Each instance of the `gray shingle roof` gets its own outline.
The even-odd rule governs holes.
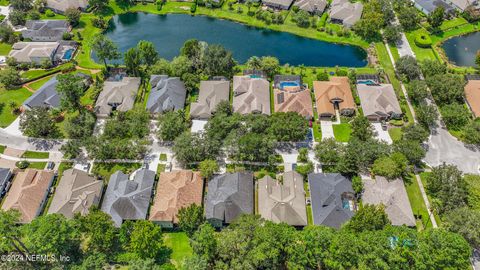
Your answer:
[[[205,211],[207,219],[214,219],[221,220],[226,223],[230,223],[241,214],[253,214],[254,210],[254,198],[253,173],[238,173],[226,174],[218,176],[211,180],[208,184],[208,191],[206,200]]]
[[[364,192],[362,196],[362,200],[364,204],[371,204],[376,205],[383,204],[386,212],[393,225],[399,226],[401,225],[405,225],[413,227],[416,226],[416,223],[407,193],[402,179],[398,179],[389,181],[384,177],[376,176],[376,179],[363,180],[364,184]]]
[[[267,175],[258,181],[258,211],[261,216],[266,219],[277,223],[282,222],[295,226],[307,226],[307,219],[305,199],[305,193],[303,185],[303,177],[295,171],[285,172],[283,176],[283,184]]]
[[[166,111],[177,110],[183,109],[185,104],[186,94],[187,92],[184,84],[179,78],[175,77],[170,78],[166,75],[152,75],[150,82],[152,88],[147,102],[147,110],[153,113],[162,113]]]
[[[58,41],[62,40],[63,36],[69,29],[69,23],[65,20],[30,20],[26,22],[26,29],[22,31],[22,37],[30,39],[33,41]]]
[[[414,0],[416,7],[422,11],[427,14],[429,14],[434,11],[437,7],[444,7],[447,13],[452,11],[453,7],[441,0]]]
[[[199,90],[199,94],[197,102],[192,102],[190,109],[190,115],[192,118],[207,119],[211,117],[215,110],[217,105],[222,101],[228,101],[229,99],[230,82],[228,81],[216,80],[218,81],[201,81]]]
[[[59,42],[18,42],[12,45],[12,49],[9,53],[9,57],[14,58],[17,62],[22,63],[32,63],[30,62],[41,63],[44,59],[52,61],[55,54],[60,44]]]
[[[56,89],[58,83],[57,76],[54,76],[43,85],[33,94],[29,98],[25,100],[23,104],[24,108],[29,109],[36,107],[41,107],[56,108],[60,107],[60,100],[61,98]],[[78,73],[75,75],[86,79],[84,81],[86,88],[89,84],[90,80],[90,76],[82,73]]]
[[[294,4],[294,6],[298,6],[300,8],[299,9],[312,13],[320,14],[323,13],[327,5],[327,1],[323,0],[297,0]]]
[[[288,9],[291,5],[293,1],[294,0],[262,0],[262,3],[266,5],[271,6],[275,8],[277,8]]]
[[[253,77],[247,75],[245,76],[233,76],[233,111],[242,114],[259,113],[270,115],[270,98],[269,83],[266,79]]]
[[[85,9],[88,5],[88,0],[47,0],[47,7],[60,12],[64,12],[69,8]]]
[[[361,19],[362,14],[363,10],[363,5],[359,2],[351,3],[347,0],[332,0],[331,7],[329,15],[332,20],[336,20],[342,22],[344,26],[349,27],[353,26],[357,21]]]
[[[11,176],[11,174],[10,169],[6,168],[0,168],[0,198],[1,196],[1,195],[5,189],[9,180]]]
[[[107,189],[105,193],[101,209],[103,211],[111,216],[116,226],[119,228],[124,220],[142,220],[146,218],[153,186],[155,176],[155,172],[145,169],[141,169],[136,171],[133,180],[129,180],[129,176],[120,171],[118,171],[111,176]]]
[[[98,117],[108,117],[114,108],[118,111],[127,111],[133,108],[138,90],[141,82],[141,78],[137,77],[123,77],[121,81],[105,81],[104,84],[103,89],[98,98],[95,107],[95,111]]]
[[[390,84],[371,85],[361,84],[357,84],[357,90],[361,103],[364,115],[368,117],[371,116],[375,116],[386,117],[392,114],[402,114],[401,108],[392,85]]]
[[[351,181],[338,173],[310,173],[308,177],[310,192],[313,217],[313,223],[316,225],[323,225],[335,228],[340,228],[341,225],[349,220],[354,214],[354,213],[347,205],[349,199],[353,198],[354,192],[352,188]]]

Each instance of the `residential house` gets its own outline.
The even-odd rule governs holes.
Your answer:
[[[468,105],[471,110],[476,118],[480,117],[480,79],[478,80],[469,80],[464,89],[465,93],[465,98]]]
[[[307,220],[305,194],[303,183],[303,177],[298,173],[294,171],[290,171],[283,174],[283,179],[282,183],[274,179],[267,175],[258,181],[258,211],[262,218],[278,223],[283,222],[293,226],[307,226]]]
[[[0,168],[0,198],[1,198],[5,195],[8,190],[10,186],[10,180],[12,176],[11,170],[8,168]]]
[[[312,14],[321,15],[324,11],[327,5],[327,1],[325,0],[297,0],[293,5],[293,6],[297,6],[300,10],[303,10],[308,12]]]
[[[233,76],[233,111],[242,114],[256,113],[261,114],[265,114],[270,115],[270,88],[269,83],[266,79],[255,76],[247,75],[242,76]]]
[[[75,169],[69,169],[64,171],[62,177],[57,186],[48,211],[49,214],[58,213],[63,215],[67,218],[73,218],[74,214],[78,213],[82,215],[88,214],[90,207],[99,205],[101,198],[103,185],[103,181],[97,180],[83,171]]]
[[[105,81],[104,83],[102,92],[100,93],[96,102],[95,109],[96,116],[101,118],[108,117],[114,111],[118,111],[125,112],[132,109],[134,105],[138,90],[141,82],[141,78],[137,77],[124,77],[118,81]]]
[[[26,29],[22,30],[22,34],[23,38],[38,42],[50,42],[59,41],[63,39],[64,34],[70,31],[69,23],[65,20],[28,20],[25,25]]]
[[[73,8],[78,9],[84,11],[87,9],[88,5],[88,0],[47,0],[47,7],[57,13],[62,14],[69,8]]]
[[[319,118],[326,117],[330,118],[336,115],[336,110],[338,110],[340,114],[350,116],[355,113],[355,102],[352,94],[348,77],[333,77],[328,81],[314,81],[313,85],[315,97],[316,108]]]
[[[443,7],[446,13],[448,14],[454,11],[454,9],[451,5],[446,2],[442,0],[414,0],[415,7],[422,12],[427,15],[430,15],[436,8]]]
[[[391,118],[400,118],[402,115],[402,111],[399,103],[396,96],[394,88],[391,84],[383,84],[373,85],[361,84],[357,84],[357,90],[361,103],[364,115],[372,121],[378,121],[387,120]]]
[[[360,2],[351,3],[349,0],[332,0],[329,16],[330,20],[335,23],[343,24],[344,26],[349,28],[353,26],[356,22],[360,20],[362,15],[363,9],[363,4]]]
[[[160,173],[153,205],[151,206],[149,218],[152,221],[166,228],[173,228],[174,224],[178,223],[177,215],[180,209],[189,206],[193,204],[202,205],[203,189],[203,180],[199,172],[195,172],[188,170],[179,170],[181,171],[164,172]]]
[[[236,173],[229,173],[217,176],[208,182],[208,189],[205,206],[205,212],[206,218],[214,227],[221,227],[225,224],[229,224],[236,218],[242,214],[254,214],[254,194],[253,173],[238,172]]]
[[[151,87],[151,91],[147,103],[147,109],[150,113],[154,114],[161,113],[168,111],[174,111],[183,109],[185,105],[185,101],[187,93],[184,83],[179,78],[175,77],[171,77],[171,78],[166,75],[152,75],[150,81]]]
[[[308,181],[310,190],[312,214],[313,214],[313,223],[316,225],[323,225],[335,228],[339,228],[353,216],[356,209],[356,205],[354,193],[352,186],[351,181],[338,173],[310,173],[308,176]]]
[[[393,225],[398,226],[405,225],[411,227],[415,227],[416,223],[404,183],[402,179],[388,180],[384,177],[376,176],[375,179],[371,179],[363,180],[364,190],[362,197],[362,201],[364,205],[368,204],[377,205],[381,204],[385,206],[385,211],[390,220]]]
[[[15,209],[19,211],[21,215],[20,220],[21,223],[28,223],[38,216],[42,211],[52,183],[54,178],[54,172],[52,171],[28,169],[22,172],[18,172],[8,193],[2,205],[2,210],[6,210]]]
[[[274,78],[274,106],[275,112],[296,112],[301,115],[308,119],[313,118],[313,111],[312,102],[311,98],[310,91],[306,85],[303,85],[301,81],[301,77],[297,75],[276,75]]]
[[[146,219],[155,177],[155,172],[147,169],[141,169],[134,172],[132,180],[129,180],[130,176],[120,171],[115,172],[110,178],[103,200],[101,210],[111,216],[116,227],[120,227],[124,220],[142,220]]]
[[[60,103],[61,97],[57,91],[56,87],[58,83],[57,76],[54,76],[43,85],[28,98],[24,101],[23,105],[24,109],[31,109],[37,107],[58,108],[60,107]],[[84,88],[88,88],[92,81],[92,77],[83,73],[76,73],[75,75],[83,78]]]
[[[284,10],[288,10],[292,4],[293,0],[262,0],[262,3],[267,6],[274,9]]]
[[[479,7],[478,6],[480,3],[478,0],[446,0],[446,2],[450,4],[457,9],[462,12],[464,12],[468,7],[472,6],[476,6],[478,10]]]
[[[199,95],[197,101],[192,103],[190,109],[190,114],[191,118],[196,119],[207,119],[211,117],[215,111],[218,104],[222,101],[229,101],[230,82],[226,80],[212,80],[208,81],[200,81]]]
[[[30,63],[41,64],[46,61],[49,61],[53,63],[55,55],[60,44],[57,42],[18,42],[12,45],[12,49],[9,53],[8,57],[14,58],[18,63]]]

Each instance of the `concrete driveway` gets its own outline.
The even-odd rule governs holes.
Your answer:
[[[334,138],[333,125],[332,121],[321,120],[320,123],[321,130],[322,134],[322,140],[325,139],[330,138]]]
[[[445,128],[437,128],[434,134],[431,135],[428,144],[428,150],[424,159],[427,164],[431,166],[437,166],[444,163],[456,165],[459,169],[465,173],[478,174],[480,173],[479,169],[480,163],[480,151],[477,149],[467,147],[450,134]]]
[[[388,131],[389,130],[383,130],[382,127],[381,123],[372,123],[372,125],[376,134],[376,138],[387,143],[388,144],[392,144],[393,142]]]

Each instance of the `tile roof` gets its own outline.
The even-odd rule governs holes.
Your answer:
[[[261,113],[265,114],[270,115],[270,86],[268,81],[262,78],[253,78],[249,76],[233,76],[233,111],[242,114],[257,113]]]
[[[65,20],[28,20],[25,25],[26,29],[22,30],[22,37],[30,39],[33,41],[59,41],[63,39],[63,34],[69,31],[69,23]]]
[[[331,116],[335,115],[335,110],[334,103],[338,103],[338,106],[341,113],[346,110],[355,110],[355,104],[351,90],[349,81],[348,77],[333,77],[328,81],[314,81],[313,85],[315,96],[316,107],[319,116]]]
[[[350,27],[354,25],[357,21],[361,19],[362,14],[363,10],[363,5],[359,2],[351,3],[347,0],[332,0],[329,16],[331,19],[336,20],[342,21],[343,25]]]
[[[89,176],[87,172],[75,169],[69,169],[64,171],[62,176],[56,189],[48,211],[49,214],[54,213],[59,213],[68,218],[73,218],[75,213],[79,213],[82,215],[88,214],[90,207],[94,205],[97,206],[101,198],[103,185],[103,181],[97,180],[93,177]]]
[[[187,170],[180,170],[182,171],[163,172],[160,174],[157,186],[157,191],[150,212],[149,219],[153,221],[166,221],[176,223],[178,222],[177,215],[179,210],[192,204],[202,205],[203,189],[203,180],[201,177],[199,172],[194,172]]]
[[[123,77],[121,81],[105,81],[102,92],[100,93],[98,98],[96,102],[95,109],[97,116],[102,117],[108,117],[115,107],[117,111],[125,112],[133,108],[138,90],[141,82],[141,78],[137,77]]]
[[[152,113],[161,113],[167,111],[175,110],[179,110],[184,108],[187,91],[184,84],[180,79],[181,78],[173,77],[170,78],[166,75],[152,75],[150,81],[151,87],[152,87],[147,103],[147,109]]]
[[[327,1],[323,0],[298,0],[292,5],[300,7],[298,8],[300,9],[311,13],[315,13],[319,14],[323,13],[327,5]]]
[[[475,116],[476,117],[480,117],[480,80],[469,80],[464,89],[465,91],[465,97],[470,108]]]
[[[215,110],[217,105],[222,101],[229,101],[230,82],[225,80],[215,80],[213,81],[201,81],[200,84],[198,100],[192,103],[190,109],[190,115],[192,118],[207,119],[211,117]]]
[[[54,171],[47,171],[28,169],[23,172],[17,173],[12,185],[3,203],[2,208],[3,210],[16,209],[21,213],[21,223],[30,223],[40,212],[47,194],[51,185],[54,175]]]
[[[313,110],[311,97],[309,88],[305,88],[297,91],[283,91],[278,89],[274,89],[274,106],[275,112],[296,112],[301,115],[307,118],[313,118]]]
[[[336,173],[312,173],[308,175],[308,180],[310,191],[313,220],[314,225],[323,225],[335,228],[340,228],[341,225],[349,220],[354,214],[350,207],[346,207],[346,204],[354,198],[354,192],[352,188],[351,181],[340,174]]]
[[[393,113],[396,114],[402,114],[401,108],[392,85],[390,84],[371,85],[361,84],[357,84],[357,89],[364,115],[368,117],[371,116],[376,116],[385,117]]]
[[[206,219],[216,219],[221,220],[226,223],[230,223],[241,214],[253,214],[254,210],[254,196],[253,173],[238,173],[224,174],[216,177],[209,181],[208,185],[208,189],[205,207]]]
[[[383,177],[377,176],[376,179],[363,180],[364,184],[364,192],[362,196],[362,200],[363,204],[371,204],[375,205],[384,204],[386,212],[393,225],[397,226],[406,225],[412,227],[416,226],[416,223],[407,193],[402,179],[398,179],[389,181]]]
[[[17,62],[22,63],[41,62],[37,59],[48,59],[52,60],[54,55],[56,51],[59,46],[59,42],[18,42],[12,45],[12,49],[9,53],[9,57],[15,58]]]
[[[285,172],[283,176],[283,184],[267,175],[258,181],[258,210],[260,215],[267,220],[269,220],[277,223],[284,222],[293,226],[307,226],[307,219],[305,199],[305,193],[303,185],[303,177],[295,171]]]
[[[142,220],[146,218],[153,186],[155,176],[155,172],[145,169],[135,171],[133,180],[129,180],[129,176],[120,171],[118,171],[111,176],[108,186],[103,199],[101,210],[110,215],[117,227],[121,226],[123,220]]]
[[[88,0],[47,0],[47,7],[58,11],[64,12],[69,8],[85,9],[88,5]]]

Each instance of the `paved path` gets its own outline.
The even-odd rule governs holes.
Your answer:
[[[384,130],[381,123],[372,123],[372,125],[376,134],[376,137],[381,141],[383,141],[387,143],[388,144],[392,144],[393,142],[388,131],[389,130]]]

